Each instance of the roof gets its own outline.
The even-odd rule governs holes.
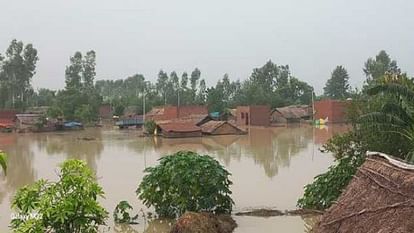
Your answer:
[[[155,107],[150,110],[152,111],[147,112],[146,115],[151,116],[159,115],[163,115],[164,113],[164,107]]]
[[[309,106],[305,105],[293,105],[291,106],[283,107],[274,109],[272,113],[276,111],[280,113],[284,118],[289,119],[297,119],[305,117],[309,117],[311,115],[310,108]]]
[[[174,119],[166,120],[159,120],[155,121],[159,124],[176,123],[183,123],[192,124],[198,126],[203,123],[209,120],[211,120],[211,117],[207,114],[193,114],[191,115],[187,115],[189,116]]]
[[[337,233],[352,232],[396,232],[400,233],[407,232],[414,232],[414,166],[403,162],[384,154],[374,152],[368,153],[365,163],[358,170],[356,174],[338,199],[336,204],[332,205],[321,218],[320,222],[315,227],[315,232],[324,233],[339,232]]]
[[[201,128],[203,133],[212,133],[217,129],[222,126],[222,125],[227,124],[231,126],[237,130],[241,132],[242,132],[242,130],[236,126],[226,121],[210,121],[200,126]]]
[[[183,132],[181,133],[188,132],[197,132],[201,131],[201,128],[192,123],[178,122],[170,122],[172,123],[168,123],[158,124],[158,127],[162,129],[163,131],[168,132]]]

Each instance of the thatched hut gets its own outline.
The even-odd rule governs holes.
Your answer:
[[[348,232],[359,233],[367,233],[390,232],[397,233],[414,232],[414,165],[410,165],[384,154],[373,152],[369,152],[365,162],[358,170],[355,176],[339,198],[337,203],[330,207],[322,217],[320,222],[315,227],[314,232],[323,233],[343,233]]]

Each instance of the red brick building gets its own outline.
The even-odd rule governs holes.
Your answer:
[[[314,106],[315,114],[314,119],[328,119],[328,123],[345,123],[346,121],[346,110],[350,103],[349,101],[345,101],[335,100],[325,99],[327,100],[322,100],[314,102]]]
[[[103,119],[111,119],[113,116],[113,112],[111,106],[108,104],[104,105],[101,105],[99,108],[99,116]]]
[[[254,105],[250,106],[238,106],[237,109],[237,117],[236,115],[237,120],[236,121],[238,126],[269,126],[270,124],[270,107],[266,105]]]
[[[181,107],[174,106],[170,106],[156,107],[146,114],[146,119],[151,119],[156,121],[171,120],[180,118],[184,118],[193,115],[208,115],[208,110],[207,106],[195,105],[191,105],[187,106],[179,106]]]

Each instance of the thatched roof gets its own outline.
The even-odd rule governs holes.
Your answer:
[[[206,123],[205,123],[200,126],[203,133],[208,134],[213,134],[215,130],[216,130],[223,126],[223,125],[227,125],[231,127],[230,128],[234,129],[230,132],[227,133],[234,134],[244,134],[245,132],[241,129],[234,125],[226,121],[210,121]]]
[[[180,133],[197,132],[201,131],[200,127],[197,126],[191,123],[175,122],[173,123],[158,124],[158,127],[162,129],[163,131],[168,132],[176,132]]]
[[[315,227],[314,232],[325,233],[337,232],[340,233],[350,232],[357,233],[359,232],[364,233],[392,232],[397,233],[410,232],[414,232],[414,166],[393,158],[384,154],[373,152],[367,152],[368,156],[365,162],[358,170],[355,176],[339,198],[337,203],[330,207],[322,217],[320,222]]]
[[[293,106],[288,106],[274,109],[272,112],[272,113],[276,111],[280,113],[284,118],[289,119],[298,119],[307,117],[311,116],[311,110],[309,106],[307,105],[291,105]]]

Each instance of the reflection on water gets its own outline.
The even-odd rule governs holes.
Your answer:
[[[319,153],[318,147],[334,134],[342,132],[347,129],[343,127],[333,127],[321,129],[315,129],[311,127],[297,127],[293,128],[251,128],[248,135],[236,136],[218,136],[183,139],[141,138],[136,130],[127,131],[92,129],[71,132],[30,134],[0,134],[0,148],[9,154],[8,177],[0,177],[0,232],[8,232],[7,226],[10,220],[10,200],[17,189],[40,178],[56,179],[56,166],[66,159],[71,158],[84,159],[97,174],[98,180],[106,192],[106,199],[102,200],[103,205],[111,212],[120,200],[127,200],[134,205],[134,209],[148,210],[136,197],[134,192],[143,176],[143,171],[146,167],[155,165],[161,156],[181,150],[191,150],[216,157],[232,174],[232,179],[234,183],[232,187],[236,210],[254,207],[276,207],[280,209],[290,209],[295,207],[296,200],[303,192],[303,186],[311,181],[314,176],[326,170],[332,162],[332,156]],[[289,232],[306,232],[309,220],[293,217],[275,218],[271,221],[241,217],[236,217],[239,225],[235,232],[273,232],[269,230],[277,223],[279,228]],[[111,232],[138,232],[155,233],[168,232],[171,222],[159,220],[146,221],[142,218],[137,226],[114,225],[111,218],[108,222]]]

